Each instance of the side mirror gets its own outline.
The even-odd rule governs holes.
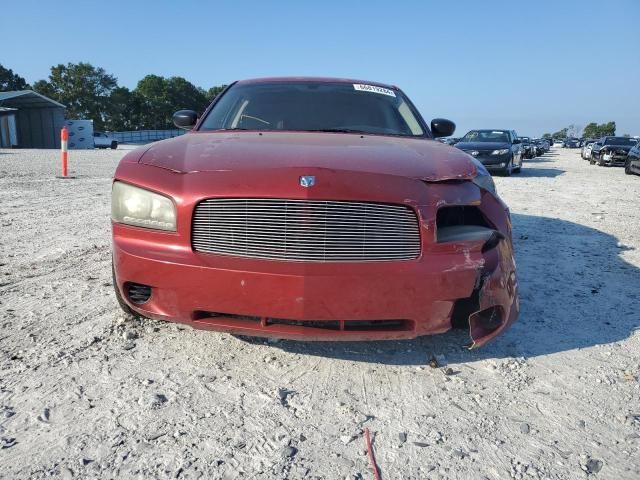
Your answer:
[[[434,137],[435,138],[450,136],[455,132],[456,127],[455,123],[451,121],[446,119],[436,118],[431,121],[431,130]]]
[[[519,139],[514,139],[512,143],[515,144],[520,144],[523,142]]]
[[[197,122],[198,118],[198,114],[192,110],[181,110],[174,113],[173,117],[173,121],[175,125],[179,128],[189,130],[193,128]]]

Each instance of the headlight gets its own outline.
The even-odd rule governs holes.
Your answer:
[[[473,179],[473,183],[482,189],[490,192],[495,195],[497,195],[497,191],[492,177],[483,164],[474,158],[474,163],[476,167],[477,173],[476,177]]]
[[[112,218],[114,222],[154,229],[172,231],[176,231],[176,216],[175,207],[171,199],[138,187],[115,181],[112,187]]]
[[[509,153],[510,150],[508,149],[501,149],[497,150],[494,150],[492,153],[492,155],[501,155]]]

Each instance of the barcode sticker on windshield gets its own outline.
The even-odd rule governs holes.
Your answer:
[[[396,96],[392,90],[385,88],[377,86],[364,84],[353,84],[355,90],[376,93],[394,97]]]

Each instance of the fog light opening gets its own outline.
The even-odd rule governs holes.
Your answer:
[[[493,306],[473,314],[469,318],[470,336],[474,344],[491,335],[503,325],[504,321],[504,316],[502,308],[498,306]]]
[[[145,303],[151,298],[152,288],[149,286],[132,282],[126,282],[124,285],[124,289],[128,298],[133,304],[140,305]]]

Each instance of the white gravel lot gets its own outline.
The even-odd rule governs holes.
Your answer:
[[[625,176],[622,169],[589,166],[576,151],[556,149],[543,157],[526,162],[522,174],[496,180],[500,193],[512,208],[521,293],[521,318],[498,340],[478,351],[465,351],[466,333],[457,331],[407,342],[345,343],[247,342],[225,334],[206,332],[166,323],[128,319],[119,310],[112,291],[110,259],[110,178],[124,151],[71,151],[70,168],[75,180],[57,180],[58,151],[0,149],[0,477],[13,479],[74,478],[371,479],[361,429],[369,427],[383,479],[639,479],[640,471],[640,176]],[[427,362],[435,355],[443,368],[431,368]]]

